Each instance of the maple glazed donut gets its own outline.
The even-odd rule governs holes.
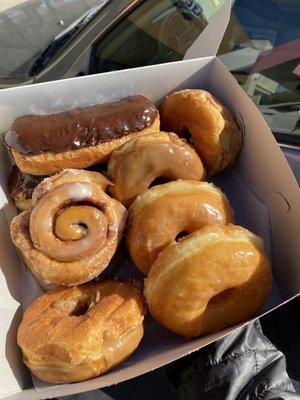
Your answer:
[[[217,225],[205,227],[187,236],[177,243],[173,242],[161,252],[152,266],[148,276],[145,281],[145,288],[144,292],[150,313],[157,321],[170,330],[186,337],[193,337],[218,331],[228,326],[242,322],[254,316],[267,299],[271,285],[271,268],[267,257],[263,250],[262,240],[244,228],[230,224],[226,226]]]
[[[167,96],[161,108],[161,123],[164,130],[171,131],[180,134],[190,133],[192,137],[192,141],[201,158],[207,173],[211,176],[221,171],[230,167],[234,164],[242,144],[242,134],[234,118],[228,109],[218,100],[207,91],[196,89],[185,89],[171,94]]]
[[[114,185],[110,187],[111,194],[126,206],[130,205],[137,196],[145,192],[156,178],[166,178],[170,180],[185,179],[203,180],[205,176],[205,172],[201,160],[195,151],[184,141],[180,139],[173,133],[159,132],[147,135],[140,136],[127,142],[122,146],[113,152],[108,164],[108,174]]]
[[[45,381],[55,383],[64,383],[82,381],[101,375],[127,358],[137,347],[143,336],[144,301],[140,289],[128,282],[109,280],[95,283],[84,284],[74,288],[61,288],[50,291],[35,300],[26,310],[18,330],[17,341],[22,350],[24,362],[37,377]]]
[[[67,168],[84,168],[107,161],[112,151],[127,141],[139,135],[158,131],[160,127],[159,113],[156,107],[150,100],[143,96],[132,96],[114,102],[94,105],[89,107],[70,110],[55,114],[45,115],[27,115],[16,118],[5,138],[5,143],[10,150],[15,162],[21,171],[34,175],[49,175]]]
[[[34,191],[33,198],[34,207],[16,216],[11,222],[11,233],[12,241],[21,253],[27,266],[43,286],[52,285],[62,285],[71,286],[86,282],[96,277],[106,268],[114,254],[121,239],[124,228],[127,212],[124,206],[116,200],[109,197],[103,190],[107,185],[108,181],[101,173],[79,170],[66,170],[41,182]]]
[[[178,180],[176,181],[153,187],[135,199],[129,210],[129,218],[126,237],[128,249],[134,263],[144,274],[148,273],[151,266],[161,251],[182,233],[190,233],[206,225],[219,224],[227,224],[233,222],[233,212],[225,195],[217,188],[210,183],[188,180]]]

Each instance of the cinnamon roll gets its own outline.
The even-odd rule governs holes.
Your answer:
[[[102,189],[107,183],[107,179],[100,174],[95,172],[74,170],[63,171],[63,172],[56,176],[46,179],[34,189],[33,198],[34,206],[32,210],[25,211],[14,218],[11,224],[11,236],[14,244],[20,251],[27,266],[42,285],[60,285],[71,286],[86,282],[98,276],[108,265],[115,252],[123,232],[127,212],[123,205],[116,200],[109,197]]]

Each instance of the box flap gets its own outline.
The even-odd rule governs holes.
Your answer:
[[[216,55],[226,30],[228,24],[230,19],[231,7],[231,0],[225,0],[223,5],[203,31],[197,38],[189,48],[185,54],[184,59],[185,60]]]
[[[215,95],[220,98],[232,110],[236,110],[235,117],[244,131],[244,144],[234,170],[256,199],[267,207],[269,217],[273,275],[280,288],[280,292],[287,298],[299,293],[300,283],[299,265],[300,253],[299,241],[293,239],[299,237],[300,217],[300,194],[299,187],[286,159],[271,133],[269,128],[256,106],[243,91],[233,76],[224,66],[219,59],[215,58],[213,70],[211,77],[210,87]]]
[[[8,159],[6,149],[1,144],[0,149],[0,168],[1,172],[0,177],[0,257],[0,350],[4,354],[0,354],[0,398],[4,397],[12,393],[20,392],[21,388],[31,384],[31,380],[30,375],[21,361],[21,352],[16,343],[17,328],[22,318],[22,311],[21,307],[22,297],[22,270],[20,267],[20,262],[10,238],[9,231],[10,220],[15,214],[15,209],[8,201],[6,191],[7,183],[6,176],[9,170]]]

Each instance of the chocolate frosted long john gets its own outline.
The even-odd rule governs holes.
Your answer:
[[[68,150],[72,150],[104,143],[123,136],[131,132],[138,132],[150,126],[158,115],[158,110],[152,102],[143,96],[131,96],[115,102],[107,103],[84,108],[71,110],[55,114],[47,115],[28,115],[17,118],[6,135],[5,141],[8,147],[12,148],[24,155],[29,154],[37,155],[47,151],[55,153],[60,153]]]

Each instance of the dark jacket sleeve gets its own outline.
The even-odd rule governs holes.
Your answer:
[[[240,329],[224,338],[164,368],[161,368],[126,382],[99,390],[78,395],[64,397],[60,400],[300,400],[300,396],[295,393],[291,382],[286,372],[286,365],[285,358],[266,337],[262,332],[258,321]]]
[[[299,400],[300,396],[295,393],[292,383],[287,374],[285,357],[267,338],[262,332],[259,320],[242,328],[185,359],[171,366],[168,370],[168,375],[179,390],[179,395],[182,400],[274,400]]]

